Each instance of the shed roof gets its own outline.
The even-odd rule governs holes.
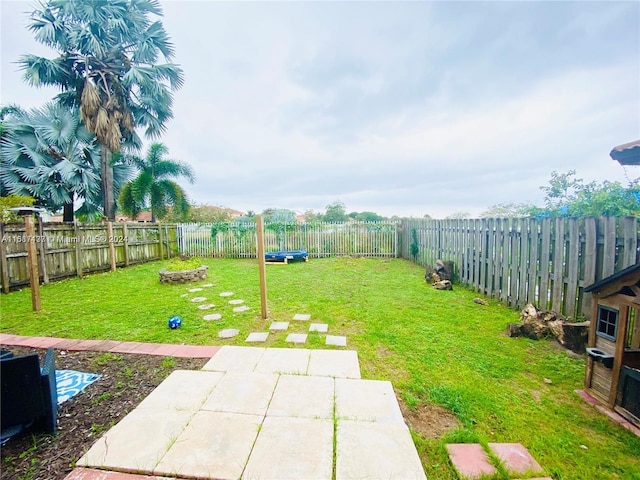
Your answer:
[[[617,161],[622,165],[640,165],[640,140],[636,140],[631,142],[614,147],[610,153],[611,158]]]
[[[631,266],[617,272],[612,275],[601,280],[589,286],[584,289],[585,292],[597,292],[610,285],[618,281],[627,279],[632,280],[635,276],[635,274],[640,274],[640,264],[636,264]]]

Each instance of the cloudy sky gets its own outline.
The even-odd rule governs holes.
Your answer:
[[[163,1],[164,24],[176,47],[175,61],[184,69],[186,84],[175,96],[174,117],[161,141],[169,147],[171,157],[190,163],[198,174],[195,185],[183,184],[194,202],[259,212],[269,207],[320,211],[338,199],[351,211],[373,211],[385,215],[444,217],[464,210],[475,216],[496,203],[529,202],[542,205],[540,186],[547,184],[552,171],[576,170],[583,179],[622,181],[640,176],[640,167],[628,167],[626,171],[609,157],[611,147],[640,138],[640,2],[452,2],[226,2],[204,1]],[[30,107],[42,106],[56,91],[26,87],[14,63],[22,52],[54,57],[55,53],[36,43],[26,28],[31,2],[0,1],[1,28],[1,69],[0,102]]]

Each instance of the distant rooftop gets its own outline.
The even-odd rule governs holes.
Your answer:
[[[610,153],[611,159],[618,161],[622,165],[640,165],[640,140],[636,140],[625,144],[614,147]]]

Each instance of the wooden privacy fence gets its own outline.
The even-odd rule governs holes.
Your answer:
[[[138,223],[104,223],[90,224],[44,223],[39,219],[34,240],[36,244],[38,256],[38,267],[41,284],[53,280],[113,269],[117,266],[126,266],[169,257],[177,252],[176,232],[175,225]],[[2,292],[7,293],[11,288],[29,284],[26,247],[28,240],[23,223],[0,224],[0,271],[2,282]]]
[[[522,308],[528,303],[533,303],[544,309],[551,309],[574,319],[589,318],[591,295],[583,292],[584,288],[640,261],[639,225],[636,217],[602,217],[598,218],[579,218],[444,220],[403,221],[401,225],[401,250],[403,258],[411,259],[424,266],[433,265],[437,259],[453,261],[459,281],[486,295],[518,309]],[[411,243],[417,243],[418,253],[415,259],[411,255]]]
[[[306,250],[312,258],[347,255],[389,257],[398,256],[397,226],[395,222],[314,223],[264,223],[264,241],[266,251],[283,250]],[[256,224],[252,223],[231,222],[211,224],[179,224],[177,228],[180,252],[189,255],[208,257],[256,257]]]

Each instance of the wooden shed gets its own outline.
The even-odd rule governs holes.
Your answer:
[[[614,410],[636,425],[640,426],[640,317],[640,264],[635,264],[587,287],[584,291],[593,293],[592,310],[587,352],[588,356],[585,378],[585,390],[599,400],[610,409]]]

